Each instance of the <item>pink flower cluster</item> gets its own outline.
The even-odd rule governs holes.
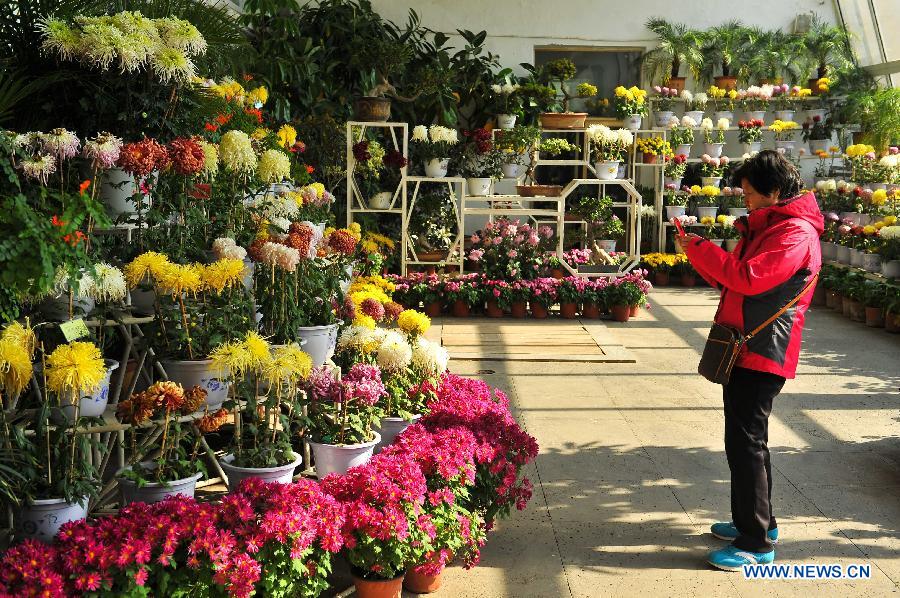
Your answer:
[[[374,405],[383,397],[387,395],[382,379],[381,371],[378,366],[360,363],[356,363],[342,378],[339,384],[342,388],[343,399],[350,401],[358,401],[366,405]]]

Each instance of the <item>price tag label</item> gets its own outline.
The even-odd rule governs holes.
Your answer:
[[[77,339],[88,336],[89,333],[86,325],[83,319],[78,318],[60,324],[60,329],[66,341],[70,342]]]

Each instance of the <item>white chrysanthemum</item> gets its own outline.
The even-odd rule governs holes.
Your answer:
[[[257,169],[257,175],[260,180],[267,183],[276,183],[290,177],[290,159],[284,152],[273,149],[268,149],[262,153],[259,159]],[[290,202],[296,204],[297,202]]]
[[[708,102],[708,96],[705,92],[700,92],[696,94],[695,93],[693,101],[694,105],[698,108],[705,107]]]
[[[716,127],[720,130],[726,130],[730,127],[730,123],[728,119],[726,118],[721,118],[719,119],[718,119]]]
[[[231,171],[241,173],[250,173],[256,169],[257,162],[257,158],[252,146],[251,138],[244,132],[237,130],[230,130],[223,135],[219,145],[219,156],[224,166]]]
[[[24,160],[19,164],[26,176],[38,180],[42,185],[46,185],[50,175],[56,172],[56,160],[53,156],[47,155],[40,155],[28,160]]]
[[[77,155],[80,147],[80,139],[73,133],[64,128],[56,128],[47,133],[40,134],[43,150],[61,160],[69,159]]]
[[[680,121],[678,117],[673,115],[669,118],[668,124],[669,128],[673,129],[677,128],[680,124],[681,121]]]
[[[123,143],[122,139],[105,131],[92,139],[86,139],[83,149],[83,156],[91,160],[95,163],[98,168],[106,169],[113,168],[118,160]]]
[[[153,56],[150,63],[153,71],[162,83],[187,83],[193,79],[196,75],[196,67],[184,51],[177,48],[168,47],[164,47],[159,49]]]
[[[110,24],[95,20],[84,24],[80,41],[78,53],[82,60],[103,70],[107,70],[116,59],[118,55],[118,50],[124,40],[122,32]]]
[[[501,85],[497,84],[492,84],[491,87],[492,92],[496,94],[500,94],[502,92],[502,88]]]
[[[417,142],[428,142],[428,128],[424,125],[419,125],[413,128],[411,140]]]
[[[692,128],[697,127],[697,123],[695,119],[689,116],[683,116],[681,120],[681,126],[688,128]]]
[[[880,233],[881,239],[886,240],[900,240],[900,226],[888,226],[881,228]]]
[[[98,302],[107,302],[122,301],[126,298],[127,286],[123,272],[110,264],[101,262],[95,265],[94,269],[95,273],[95,283],[91,291],[91,298]]]
[[[700,127],[705,130],[712,130],[713,128],[713,124],[711,118],[707,117],[701,121]]]
[[[339,337],[337,343],[337,352],[362,352],[367,345],[379,342],[378,336],[376,336],[375,331],[364,326],[356,325],[352,325],[344,329]]]
[[[200,139],[199,143],[204,153],[204,158],[203,173],[210,178],[214,177],[218,170],[219,153],[218,146]]]
[[[80,51],[80,45],[81,35],[68,24],[63,21],[58,19],[51,18],[43,20],[38,24],[45,37],[42,43],[43,50],[49,53],[57,54],[63,60],[74,60]]]
[[[377,353],[377,363],[384,370],[390,372],[396,372],[401,371],[410,365],[412,358],[412,349],[404,336],[397,331],[391,330],[386,332],[383,340],[382,340]]]
[[[56,272],[53,284],[53,295],[56,296],[68,295],[70,289],[75,290],[73,297],[76,299],[83,299],[94,298],[96,294],[96,283],[94,278],[88,273],[82,273],[77,285],[73,285],[67,271],[63,268],[59,267]]]
[[[118,60],[120,72],[135,72],[147,65],[150,59],[152,51],[156,46],[147,36],[139,32],[130,32],[124,34],[118,47]]]
[[[413,368],[422,373],[432,376],[437,376],[446,371],[449,361],[449,355],[446,349],[438,344],[419,337],[413,349],[412,354],[412,364]]]
[[[685,102],[692,102],[694,98],[694,96],[691,91],[685,89],[681,91],[680,96]]]
[[[507,83],[502,86],[502,93],[506,95],[510,95],[515,92],[517,87],[510,83]]]
[[[633,144],[634,140],[633,134],[630,130],[626,129],[618,129],[618,138],[619,143],[625,146],[629,146]]]
[[[221,237],[214,240],[212,245],[212,249],[217,258],[218,259],[222,259],[222,255],[224,254],[224,251],[231,247],[236,246],[236,242],[234,239],[227,237]]]
[[[825,190],[828,191],[834,191],[837,189],[837,185],[835,180],[833,179],[829,179],[831,180],[826,181],[826,185]]]
[[[155,19],[155,24],[164,43],[169,46],[180,50],[190,55],[198,55],[204,53],[207,48],[207,42],[197,28],[189,22],[178,18],[167,17],[163,18]]]

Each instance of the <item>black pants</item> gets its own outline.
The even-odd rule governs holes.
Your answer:
[[[767,531],[777,527],[771,504],[772,477],[768,445],[768,419],[772,409],[773,401],[783,387],[786,378],[772,374],[734,367],[730,381],[723,389],[725,420],[725,443],[727,459],[731,473],[731,498],[732,520],[740,534],[733,544],[742,550],[757,552],[770,552],[773,548],[767,537]]]

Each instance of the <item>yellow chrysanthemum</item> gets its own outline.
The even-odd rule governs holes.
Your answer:
[[[411,336],[416,337],[425,333],[430,328],[431,322],[430,318],[424,314],[415,310],[405,310],[399,314],[397,322],[399,328]]]
[[[160,276],[170,263],[168,258],[165,254],[149,251],[138,256],[131,262],[124,267],[124,273],[127,281],[130,288],[134,288],[148,276],[154,280],[158,280]]]
[[[203,286],[218,293],[229,287],[241,284],[244,276],[246,267],[243,261],[238,259],[224,258],[202,267],[201,274],[201,278]]]
[[[251,133],[250,137],[255,140],[259,141],[263,139],[268,135],[270,131],[266,128],[258,127]]]
[[[874,235],[877,231],[876,227],[872,225],[867,225],[863,227],[863,233],[866,235]]]
[[[380,234],[371,232],[367,232],[365,235],[366,239],[372,241],[376,243],[380,246],[384,246],[387,250],[393,250],[395,246],[394,241],[388,237]]]
[[[878,189],[873,192],[871,199],[873,205],[880,206],[884,205],[887,201],[887,191],[883,189]]]
[[[378,245],[373,241],[367,239],[367,240],[362,241],[360,246],[363,252],[368,254],[377,253],[378,251]]]
[[[204,269],[202,266],[192,264],[187,265],[167,263],[163,270],[156,278],[158,287],[164,292],[174,295],[178,295],[182,293],[195,293],[201,289],[203,285],[201,274]]]
[[[247,104],[252,105],[258,108],[265,104],[267,102],[269,95],[267,88],[263,86],[261,86],[247,93]]]
[[[878,222],[877,222],[873,225],[876,230],[880,230],[887,225],[886,224],[884,221],[880,221]]]
[[[260,180],[269,183],[281,182],[283,179],[290,178],[290,170],[291,166],[290,159],[287,154],[279,150],[269,149],[262,153],[259,159],[257,169],[257,175]]]
[[[266,365],[264,371],[264,377],[272,384],[278,384],[286,381],[295,383],[308,378],[312,370],[312,358],[296,344],[290,344],[276,348],[273,352],[272,357]]]
[[[13,396],[19,395],[29,383],[33,371],[30,354],[26,345],[9,338],[1,338],[0,343],[0,388],[7,394]]]
[[[254,363],[253,357],[242,341],[229,341],[219,345],[210,353],[209,357],[212,361],[211,365],[212,369],[219,372],[226,373],[233,378],[241,377]]]
[[[700,193],[705,196],[712,197],[717,196],[721,193],[720,188],[712,185],[706,185],[700,189]],[[692,191],[693,193],[693,186]]]
[[[218,164],[219,158],[217,145],[201,140],[199,143],[204,153],[204,159],[203,172],[209,176],[215,175],[218,170]]]
[[[297,132],[295,128],[289,124],[283,124],[277,132],[279,143],[285,149],[292,147],[296,142],[297,136]]]
[[[884,222],[886,226],[892,226],[897,223],[898,217],[893,215],[889,215],[884,217],[883,222]]]
[[[30,358],[33,356],[37,346],[37,340],[32,328],[30,326],[21,324],[20,322],[14,321],[5,328],[0,335],[0,339],[7,340],[17,344],[25,348]]]
[[[272,359],[269,343],[260,335],[257,332],[251,331],[246,334],[243,344],[249,354],[252,361],[251,367],[258,369],[265,367]]]
[[[700,194],[702,188],[698,185],[692,185],[690,188],[690,192],[695,195]]]
[[[100,350],[92,342],[75,341],[66,345],[60,345],[47,357],[46,382],[49,390],[74,401],[77,395],[93,392],[103,380],[106,374],[106,368]]]
[[[714,225],[716,220],[712,217],[710,216],[706,216],[700,219],[700,224],[708,226]]]
[[[302,207],[304,203],[303,198],[301,192],[293,190],[286,193],[285,196],[286,198],[294,201],[298,205],[296,206]]]
[[[367,328],[373,331],[376,327],[376,322],[372,317],[367,315],[360,312],[357,312],[352,322],[353,325]]]
[[[317,182],[309,185],[309,187],[315,190],[317,197],[322,198],[326,190],[324,184]]]

